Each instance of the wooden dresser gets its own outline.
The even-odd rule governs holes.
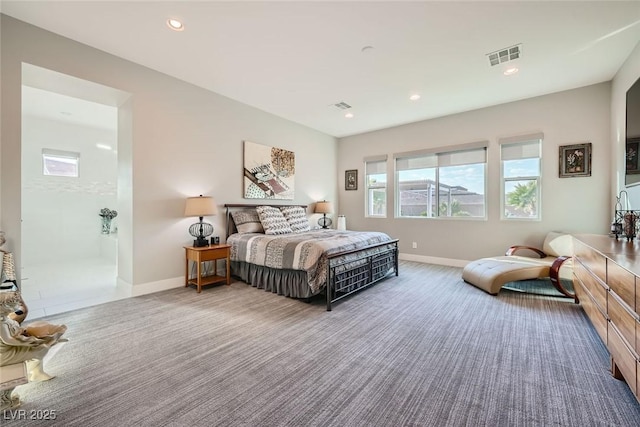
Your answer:
[[[625,380],[636,397],[640,402],[640,243],[636,241],[628,242],[601,235],[574,235],[574,287],[581,305],[611,354],[611,369],[614,377]]]

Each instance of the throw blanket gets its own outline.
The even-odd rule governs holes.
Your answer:
[[[307,272],[309,285],[314,293],[318,293],[326,281],[326,274],[327,256],[341,252],[359,249],[392,240],[387,234],[379,232],[340,231],[330,229],[283,235],[268,235],[255,233],[235,234],[228,237],[227,244],[231,245],[231,260],[255,264],[276,269],[301,270]]]

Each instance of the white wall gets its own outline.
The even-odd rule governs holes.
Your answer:
[[[615,197],[620,191],[625,189],[625,165],[624,161],[625,145],[626,101],[626,93],[633,83],[640,78],[640,42],[625,62],[612,81],[611,114],[612,167],[615,172],[612,176],[612,197],[609,203],[611,211],[613,212],[615,201]],[[633,209],[640,209],[640,185],[634,185],[626,188]]]
[[[133,235],[130,244],[119,246],[119,278],[135,287],[155,290],[180,284],[184,273],[184,246],[193,241],[187,230],[194,218],[183,218],[185,197],[201,194],[215,196],[222,214],[222,204],[258,202],[242,199],[243,158],[242,145],[244,140],[283,148],[296,152],[296,194],[293,203],[310,204],[320,199],[337,200],[336,142],[334,138],[157,72],[2,15],[1,35],[2,99],[1,229],[13,236],[12,250],[20,253],[20,140],[20,95],[21,63],[24,62],[118,89],[133,94],[127,104],[120,107],[131,114],[119,114],[119,129],[127,128],[131,135],[119,135],[119,162],[121,166],[119,181],[119,232]],[[217,234],[224,236],[224,218],[223,214],[207,219],[213,223]],[[122,171],[127,163],[131,163],[130,176]],[[120,259],[127,256],[131,265],[122,266]],[[122,146],[128,136],[131,142],[129,148]]]
[[[340,181],[340,213],[346,215],[348,227],[354,229],[380,229],[400,239],[400,251],[411,259],[434,260],[459,266],[454,260],[470,260],[482,257],[502,254],[510,244],[523,244],[540,245],[546,233],[552,230],[583,233],[607,233],[611,218],[609,201],[611,171],[610,160],[609,126],[610,84],[605,83],[578,89],[544,96],[345,138],[339,139],[338,169],[342,175],[346,169],[359,169],[359,191],[344,191],[344,183]],[[487,174],[488,186],[486,198],[488,213],[488,220],[394,218],[393,154],[426,148],[460,144],[482,140],[489,141]],[[544,133],[542,168],[542,220],[538,222],[500,220],[500,166],[498,138],[538,132]],[[390,160],[388,164],[388,210],[386,219],[364,218],[364,156],[387,154]],[[592,176],[577,178],[558,178],[559,146],[590,141],[593,145]],[[418,248],[413,250],[410,242],[417,242]]]
[[[104,150],[96,147],[96,143],[107,144],[117,150],[117,140],[115,131],[70,124],[31,116],[24,116],[22,124],[22,267],[46,263],[102,257],[101,219],[98,214],[101,208],[117,209],[117,152]],[[53,149],[80,153],[79,177],[45,176],[42,171],[42,149]],[[117,216],[112,226],[117,226]]]

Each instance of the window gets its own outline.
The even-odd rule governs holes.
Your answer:
[[[79,170],[78,170],[80,154],[79,153],[47,149],[42,149],[43,169],[43,174],[46,176],[54,176],[75,177],[79,177]]]
[[[500,140],[501,158],[501,171],[502,189],[501,193],[502,219],[525,219],[540,220],[540,213],[541,187],[540,183],[541,173],[541,146],[542,136],[532,135],[533,136]]]
[[[396,217],[477,217],[482,218],[486,217],[485,189],[486,185],[486,141],[447,149],[452,151],[429,150],[394,155],[397,181]]]
[[[365,159],[365,175],[366,197],[366,216],[371,217],[386,217],[387,198],[387,175],[386,168],[387,156]]]

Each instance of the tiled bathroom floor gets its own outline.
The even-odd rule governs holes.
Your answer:
[[[128,292],[116,286],[117,268],[112,262],[102,258],[77,260],[72,263],[66,263],[46,264],[23,268],[19,284],[23,298],[28,307],[27,321],[46,316],[129,297]]]

